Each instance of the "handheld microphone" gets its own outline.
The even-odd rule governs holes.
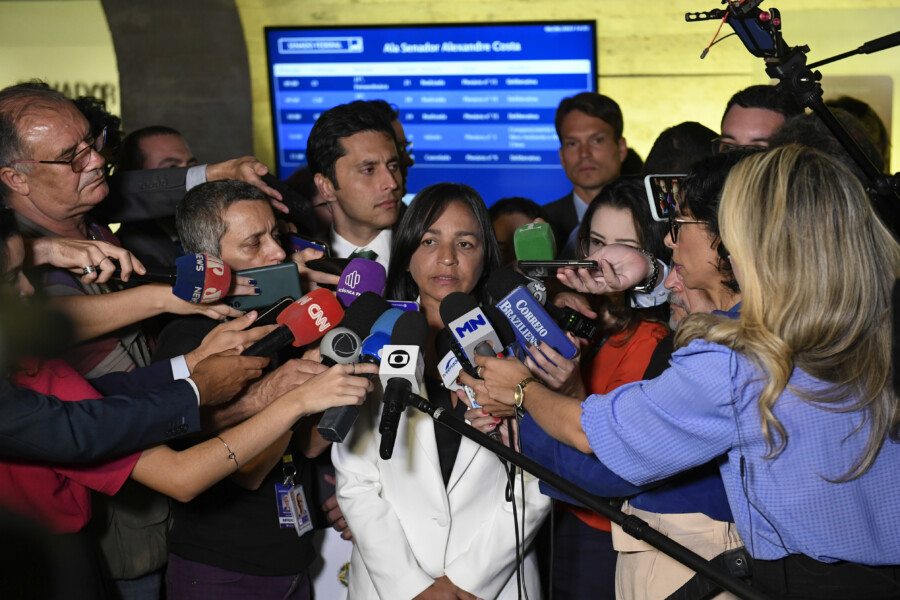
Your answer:
[[[342,319],[344,314],[343,309],[332,292],[322,288],[310,292],[283,310],[275,320],[280,325],[273,331],[246,349],[242,354],[246,356],[269,356],[289,344],[300,347],[317,340]]]
[[[513,239],[516,260],[551,260],[555,259],[557,246],[552,228],[549,223],[543,222],[525,224],[515,230]]]
[[[390,336],[394,328],[397,321],[404,312],[402,309],[394,308],[390,308],[383,313],[382,313],[372,326],[371,329],[371,333],[384,333]]]
[[[525,276],[509,268],[502,268],[493,273],[491,279],[485,283],[485,292],[491,303],[496,304],[507,294],[518,286],[524,286],[546,310],[549,315],[564,331],[568,331],[581,338],[591,340],[598,334],[599,326],[591,319],[569,307],[561,308],[547,302],[547,290],[543,282]]]
[[[339,326],[326,333],[320,344],[320,353],[322,357],[322,363],[329,367],[335,364],[348,364],[357,362],[361,354],[362,340],[379,316],[388,309],[388,303],[375,292],[364,292],[347,309]],[[317,430],[325,441],[341,443],[346,438],[358,415],[359,409],[355,406],[347,406],[333,407],[326,409],[317,426]]]
[[[384,267],[375,261],[361,258],[355,258],[346,266],[340,276],[340,280],[336,289],[336,296],[345,307],[349,307],[360,295],[366,292],[373,292],[379,296],[384,294],[386,282],[386,272]]]
[[[381,438],[379,453],[383,460],[389,460],[392,454],[400,418],[405,409],[406,400],[412,392],[418,395],[424,371],[424,361],[422,357],[422,349],[427,342],[428,328],[425,316],[421,312],[405,311],[403,315],[398,319],[391,337],[391,344],[383,348],[384,360],[380,364],[379,374],[384,390],[384,406],[379,427]]]
[[[496,349],[501,349],[502,345],[496,333],[484,313],[479,307],[474,298],[462,292],[452,292],[441,301],[440,310],[441,317],[445,325],[456,340],[471,363],[480,346],[482,352],[487,352],[486,348],[493,348],[496,355]]]
[[[227,293],[231,284],[231,270],[222,260],[206,253],[199,253],[178,257],[175,261],[175,266],[166,268],[148,268],[146,274],[141,275],[133,271],[128,281],[142,283],[164,283],[173,286],[173,294],[180,299],[193,303],[208,303],[220,301]],[[117,263],[113,276],[121,280],[121,269]]]

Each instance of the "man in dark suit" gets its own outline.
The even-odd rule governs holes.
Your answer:
[[[170,439],[198,431],[200,427],[199,406],[215,406],[229,400],[255,376],[266,360],[252,357],[214,355],[198,363],[189,379],[173,381],[169,367],[163,363],[149,367],[162,377],[168,372],[168,383],[152,388],[123,395],[73,402],[67,402],[10,384],[6,379],[0,381],[0,457],[68,464],[107,460],[162,443]]]
[[[560,162],[573,186],[572,192],[544,206],[545,219],[550,223],[554,230],[559,253],[565,249],[571,233],[576,229],[589,204],[605,185],[618,177],[628,151],[626,140],[622,137],[623,121],[621,110],[616,102],[607,96],[592,92],[585,92],[563,99],[556,112],[555,124],[560,143]]]

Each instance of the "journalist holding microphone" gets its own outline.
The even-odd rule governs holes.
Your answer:
[[[350,569],[349,596],[355,599],[378,598],[517,598],[516,545],[512,504],[506,501],[507,472],[496,455],[434,423],[429,416],[407,409],[399,419],[391,460],[380,458],[381,436],[378,432],[378,403],[368,402],[349,438],[333,448],[339,502],[355,540]],[[424,353],[424,383],[419,386],[429,401],[461,416],[467,407],[440,384],[434,339],[444,326],[439,310],[442,300],[455,291],[478,297],[486,280],[499,265],[499,252],[484,202],[471,187],[454,184],[437,184],[422,190],[412,202],[394,236],[387,290],[388,298],[419,301],[430,331]],[[521,486],[517,481],[515,497],[519,520],[524,519],[523,544],[527,548],[548,508],[548,499],[540,495],[536,481],[526,476],[523,503]],[[524,579],[531,599],[540,595],[533,552],[525,558]]]
[[[723,191],[718,216],[721,235],[743,295],[740,316],[690,315],[679,329],[670,368],[656,379],[625,385],[608,394],[576,401],[533,383],[519,396],[521,405],[548,433],[572,446],[595,455],[616,474],[637,485],[661,479],[721,456],[719,467],[738,530],[753,560],[753,587],[775,598],[895,598],[900,588],[900,527],[894,494],[900,483],[898,432],[900,428],[900,402],[890,386],[890,293],[900,270],[900,248],[874,212],[858,180],[845,168],[816,150],[792,146],[749,157],[732,170]],[[488,410],[514,405],[514,388],[531,373],[513,360],[477,357],[485,381],[463,378],[475,388],[477,401]]]

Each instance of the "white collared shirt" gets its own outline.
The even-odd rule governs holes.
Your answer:
[[[353,252],[367,250],[374,251],[377,255],[376,262],[380,263],[387,271],[390,258],[390,252],[392,240],[392,232],[390,228],[384,229],[370,242],[366,245],[362,246],[357,246],[353,244],[340,235],[332,228],[330,236],[332,255],[338,258],[348,258]]]

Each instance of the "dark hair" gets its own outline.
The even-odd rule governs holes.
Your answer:
[[[492,222],[502,216],[510,214],[522,214],[531,219],[535,219],[543,216],[541,207],[535,201],[522,197],[507,197],[496,201],[489,209],[490,218]]]
[[[692,166],[684,182],[682,198],[682,208],[686,208],[696,220],[704,222],[712,237],[712,246],[716,246],[718,257],[716,267],[723,276],[721,283],[734,293],[740,291],[738,283],[734,276],[728,257],[730,253],[722,242],[718,222],[718,211],[723,187],[731,169],[747,156],[758,153],[752,150],[744,149],[721,154],[716,154],[701,161]]]
[[[816,149],[829,155],[844,164],[864,185],[868,183],[868,178],[865,173],[818,116],[812,113],[795,116],[784,123],[770,140],[770,147],[774,148],[794,144],[798,144]],[[864,153],[879,170],[883,170],[883,158],[861,122],[844,109],[834,108],[830,110]]]
[[[648,175],[655,174],[675,174],[686,173],[692,164],[713,154],[713,140],[718,135],[713,130],[697,122],[684,122],[668,128],[659,135],[653,145],[644,164],[644,173]]]
[[[92,96],[82,96],[75,99],[73,103],[79,111],[89,122],[91,135],[95,137],[99,135],[102,130],[106,128],[106,137],[104,149],[104,153],[115,160],[118,156],[125,134],[122,128],[122,121],[120,117],[111,113],[107,110],[105,101]]]
[[[640,175],[643,170],[644,161],[638,153],[633,148],[629,147],[627,150],[625,159],[621,162],[620,175],[625,176],[631,176]]]
[[[847,96],[842,96],[835,100],[831,100],[824,103],[830,108],[843,109],[859,120],[878,150],[882,156],[884,165],[884,171],[888,172],[890,165],[890,152],[891,146],[890,137],[883,121],[869,104],[861,100]]]
[[[219,180],[201,184],[191,189],[178,204],[176,208],[176,224],[179,237],[185,252],[190,253],[206,252],[218,257],[221,251],[220,242],[226,231],[226,227],[223,216],[228,207],[235,202],[248,200],[268,202],[267,196],[257,188],[249,183],[233,180]]]
[[[61,93],[53,89],[47,84],[38,80],[34,80],[0,89],[0,166],[10,166],[14,160],[20,159],[26,150],[20,137],[17,124],[19,120],[31,111],[44,109],[55,110],[64,105],[72,105],[72,101]]]
[[[355,101],[350,103],[336,106],[322,113],[310,131],[307,146],[307,161],[314,174],[321,173],[333,183],[336,189],[340,187],[336,178],[335,165],[338,159],[347,153],[341,140],[361,132],[374,131],[383,133],[397,145],[393,128],[383,109],[372,102],[362,101]]]
[[[668,262],[672,253],[664,244],[666,224],[657,222],[652,217],[642,177],[621,177],[606,185],[593,200],[587,209],[579,227],[578,234],[579,239],[589,235],[593,216],[600,207],[605,206],[620,210],[627,210],[631,213],[640,246],[664,262]],[[616,323],[606,331],[607,336],[626,331],[633,332],[641,321],[648,321],[666,323],[668,319],[668,310],[666,306],[637,309],[633,309],[623,294],[597,299]],[[622,341],[623,345],[630,338],[630,334]]]
[[[500,265],[500,253],[487,209],[480,195],[472,188],[466,185],[451,183],[438,183],[425,188],[416,195],[394,232],[386,289],[387,297],[392,299],[415,300],[419,295],[418,287],[408,270],[412,256],[418,248],[425,233],[441,216],[447,207],[454,202],[461,202],[471,210],[480,228],[484,247],[483,272],[472,293],[476,298],[480,299],[483,284]]]
[[[736,105],[743,108],[753,108],[769,110],[783,115],[785,119],[803,113],[803,109],[791,93],[777,91],[776,86],[760,84],[748,87],[734,94],[727,103],[722,119],[723,121],[729,110]]]
[[[618,141],[622,136],[623,128],[623,117],[619,105],[609,97],[593,92],[583,92],[574,96],[563,99],[557,109],[555,119],[555,126],[557,134],[561,141],[561,125],[567,115],[576,110],[604,121],[613,129],[614,140]]]
[[[124,138],[119,155],[119,169],[125,171],[138,170],[142,170],[144,162],[146,158],[141,148],[141,142],[146,139],[157,136],[166,135],[173,135],[183,138],[182,134],[175,129],[167,126],[159,125],[155,125],[142,128],[134,131]]]
[[[375,108],[381,111],[388,120],[392,122],[395,120],[399,119],[400,113],[399,108],[395,105],[390,104],[386,101],[381,99],[378,99],[366,101]]]

